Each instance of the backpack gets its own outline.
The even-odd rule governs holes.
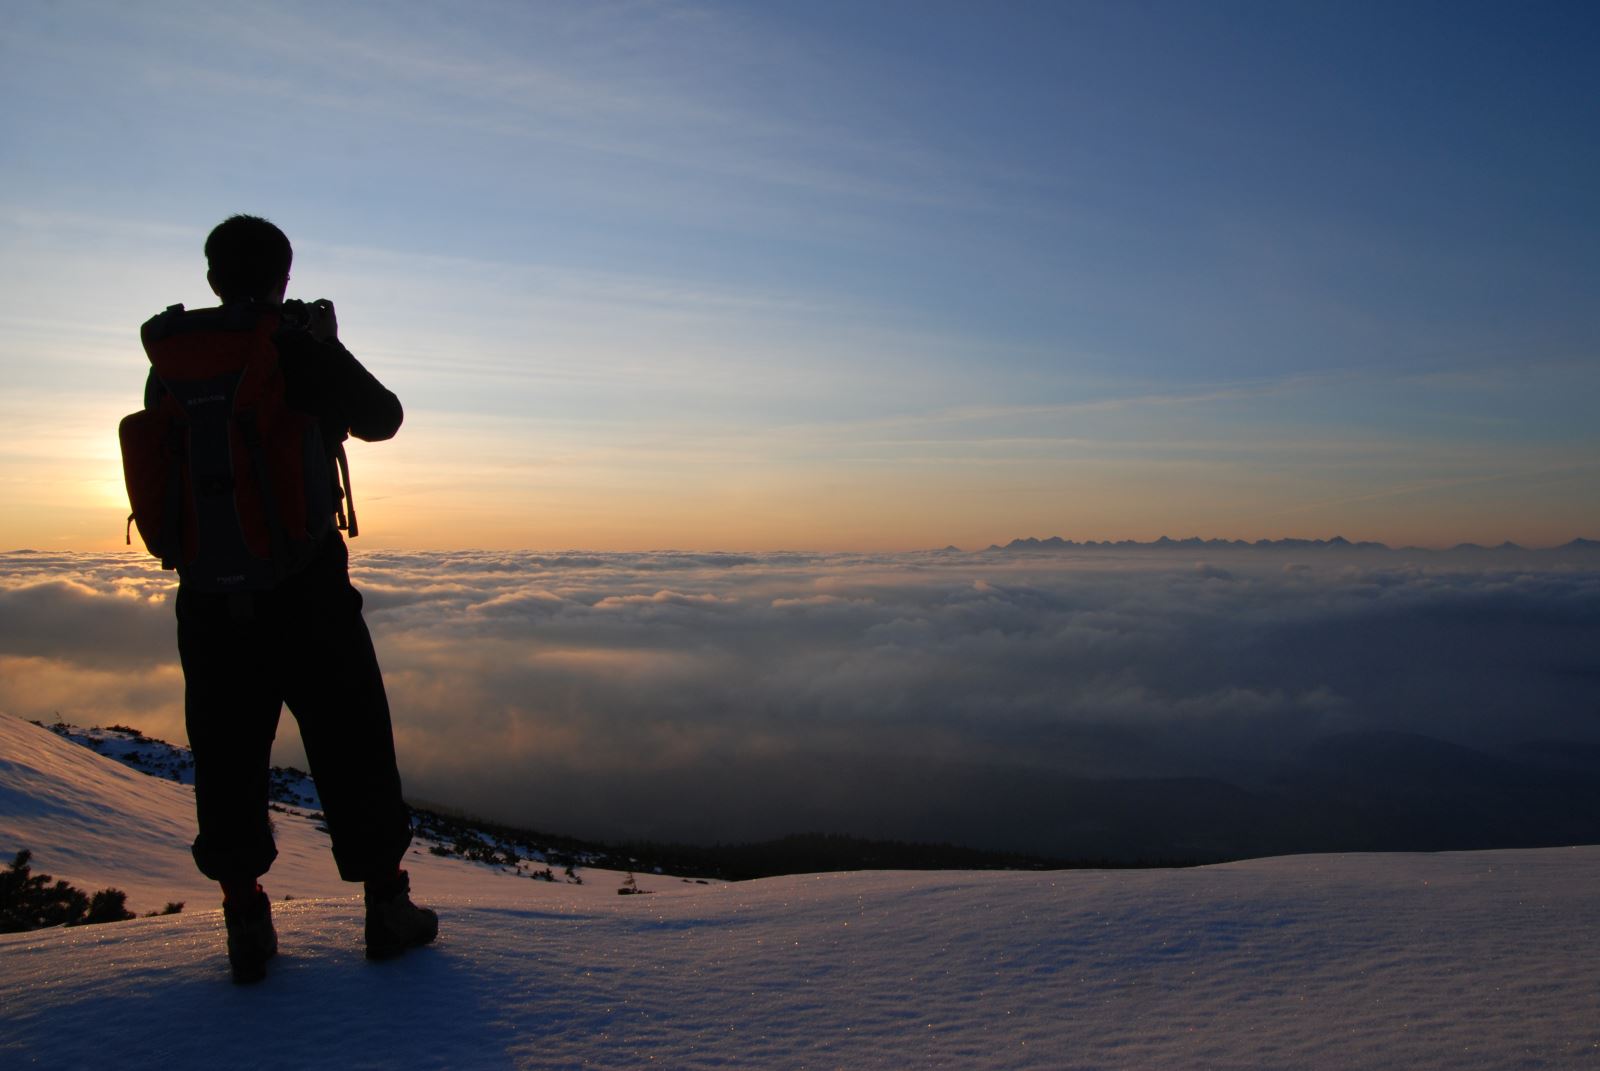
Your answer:
[[[357,535],[343,444],[334,452],[344,487],[337,487],[317,417],[288,407],[275,337],[283,313],[276,307],[245,302],[189,311],[175,304],[142,325],[141,336],[160,390],[143,409],[124,418],[118,429],[130,509],[127,543],[136,524],[147,549],[192,590],[229,593],[265,590],[308,565],[335,526]],[[342,505],[350,501],[348,524]]]

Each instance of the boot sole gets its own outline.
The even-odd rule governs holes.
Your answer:
[[[365,955],[368,960],[379,961],[397,958],[410,949],[420,947],[432,943],[437,934],[433,934],[424,939],[408,943],[382,944],[367,943]]]
[[[247,964],[230,963],[231,973],[233,983],[239,985],[248,985],[260,982],[266,977],[268,962],[277,954],[275,950],[261,960]]]
[[[258,967],[251,969],[234,968],[232,972],[232,982],[236,985],[250,985],[259,983],[265,979],[267,972],[264,964]]]

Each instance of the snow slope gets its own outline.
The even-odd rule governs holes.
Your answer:
[[[264,984],[246,989],[228,984],[214,894],[188,872],[189,789],[137,774],[27,723],[0,716],[0,846],[32,847],[37,867],[85,887],[122,886],[136,911],[186,898],[184,913],[111,925],[0,936],[0,1057],[10,1066],[434,1068],[567,1067],[1351,1068],[1358,1067],[1538,1068],[1600,1065],[1600,915],[1593,897],[1600,848],[1409,856],[1305,856],[1187,870],[1036,873],[849,873],[702,886],[656,875],[640,879],[649,896],[616,896],[617,876],[586,873],[582,887],[531,881],[458,860],[416,855],[411,863],[418,898],[442,910],[439,943],[387,964],[368,964],[360,954],[360,900],[335,878],[323,836],[301,817],[279,816],[283,857],[268,879],[280,931],[283,951]]]

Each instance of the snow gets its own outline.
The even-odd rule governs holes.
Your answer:
[[[189,864],[190,789],[142,775],[17,719],[0,717],[0,845],[33,848],[36,867],[86,888],[120,886],[139,911],[184,898],[184,913],[109,925],[0,936],[0,1057],[10,1066],[117,1067],[698,1068],[1246,1068],[1543,1068],[1600,1065],[1600,913],[1593,908],[1600,847],[1422,855],[1298,856],[1186,870],[1026,873],[848,873],[704,885],[652,874],[638,879],[650,895],[616,896],[622,875],[585,870],[585,885],[550,884],[420,852],[409,861],[416,898],[441,910],[440,941],[391,963],[368,964],[361,955],[360,898],[335,876],[324,838],[303,815],[278,815],[282,858],[267,879],[283,950],[260,986],[229,984],[215,895]]]

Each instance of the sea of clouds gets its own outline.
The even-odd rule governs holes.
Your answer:
[[[986,811],[974,797],[1055,778],[1211,776],[1240,783],[1327,735],[1375,730],[1415,733],[1503,753],[1530,739],[1600,744],[1600,564],[1541,556],[1459,558],[1391,552],[1175,552],[1102,550],[1052,553],[780,554],[366,553],[352,567],[386,674],[409,795],[534,828],[583,836],[732,841],[811,829],[1027,847],[1017,815]],[[175,654],[171,577],[136,555],[18,552],[0,556],[0,709],[23,717],[88,724],[122,722],[182,742],[182,680]],[[277,758],[304,763],[286,717]]]

